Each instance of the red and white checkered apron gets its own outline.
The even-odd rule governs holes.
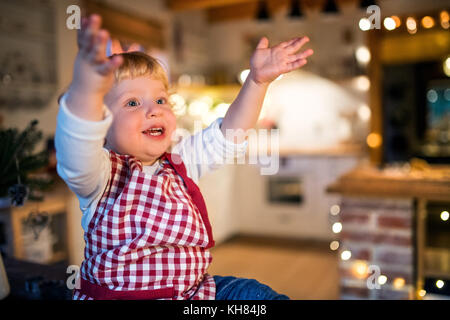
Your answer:
[[[214,242],[205,203],[198,187],[187,175],[185,167],[179,155],[166,153],[162,157],[163,168],[153,176],[142,172],[142,163],[132,156],[120,155],[110,151],[111,167],[111,176],[85,234],[85,259],[82,264],[80,274],[81,288],[74,290],[73,299],[215,299],[215,283],[213,277],[206,273],[212,258],[208,249],[214,246]]]

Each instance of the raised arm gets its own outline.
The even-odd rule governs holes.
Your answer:
[[[76,57],[73,73],[73,79],[68,90],[60,100],[60,108],[58,114],[55,138],[58,173],[72,190],[76,193],[80,200],[80,205],[84,213],[87,208],[103,190],[109,176],[110,170],[109,156],[103,148],[104,140],[108,129],[112,121],[112,116],[104,104],[103,98],[113,83],[113,72],[122,62],[122,57],[117,56],[112,59],[106,58],[106,43],[109,37],[106,31],[100,29],[101,19],[97,14],[82,20],[82,28],[78,32],[78,41],[79,51]]]
[[[121,56],[114,56],[110,60],[106,55],[106,47],[109,37],[108,31],[100,29],[101,23],[101,17],[97,15],[93,15],[88,18],[83,18],[81,29],[78,30],[77,39],[79,50],[74,65],[73,78],[67,93],[67,108],[75,115],[85,120],[95,121],[99,121],[103,119],[103,98],[113,84],[113,73],[121,64],[123,60]]]
[[[245,131],[254,127],[258,119],[267,89],[270,83],[282,74],[292,71],[301,67],[307,63],[306,58],[313,54],[312,49],[297,53],[304,44],[310,40],[306,37],[301,37],[292,39],[286,42],[283,42],[273,47],[269,47],[269,40],[264,36],[259,42],[250,62],[250,72],[237,97],[228,110],[224,118],[220,129],[226,138],[236,143],[242,143],[246,138]],[[231,137],[226,134],[229,129],[236,133]]]

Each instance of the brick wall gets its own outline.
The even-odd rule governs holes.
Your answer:
[[[357,198],[343,197],[338,214],[330,215],[332,224],[338,222],[342,223],[342,230],[336,234],[336,238],[339,242],[339,254],[340,260],[339,265],[341,280],[341,299],[409,299],[413,297],[414,284],[413,279],[413,212],[414,208],[411,200],[397,199]],[[345,261],[341,256],[343,251],[350,251],[351,257]]]

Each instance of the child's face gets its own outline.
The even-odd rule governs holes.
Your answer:
[[[149,77],[139,77],[139,78],[124,80],[113,86],[105,97],[105,102],[113,114],[113,122],[107,134],[107,146],[114,151],[122,154],[133,155],[145,165],[153,164],[170,146],[172,134],[176,128],[176,119],[168,102],[168,95],[162,81],[153,79]]]

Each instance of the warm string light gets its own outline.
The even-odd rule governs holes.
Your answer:
[[[192,83],[192,77],[190,75],[186,74],[182,74],[178,79],[178,84],[181,86],[186,86],[186,87],[191,85]]]
[[[435,23],[433,18],[429,16],[424,16],[426,17],[423,17],[421,22],[423,27],[427,29],[429,29],[433,27],[434,27]]]
[[[365,122],[369,120],[371,116],[371,111],[369,106],[365,104],[363,104],[357,109],[357,113],[360,119]]]
[[[431,29],[437,25],[437,20],[440,21],[440,24],[443,29],[450,29],[450,16],[448,11],[444,10],[439,13],[439,18],[435,18],[431,16],[425,16],[420,19],[420,17],[417,22],[416,19],[412,17],[407,17],[405,22],[407,30],[410,34],[415,34],[418,30],[419,21],[424,29]],[[396,15],[392,15],[394,16],[385,17],[383,21],[383,25],[386,30],[392,31],[398,28],[402,25],[402,19]],[[364,17],[359,20],[359,26],[360,30],[365,31],[371,30],[373,28],[370,20]]]
[[[359,28],[363,31],[367,31],[371,29],[371,25],[370,21],[366,18],[361,18],[359,22]]]
[[[186,114],[194,118],[202,120],[203,125],[208,126],[215,120],[220,117],[224,117],[230,105],[230,104],[222,102],[220,103],[214,103],[214,99],[208,95],[204,95],[200,97],[193,99],[188,102],[185,97],[178,93],[174,93],[169,96],[169,101],[172,108],[174,114],[178,117],[184,116]]]
[[[352,275],[359,279],[363,279],[367,277],[368,273],[368,265],[366,261],[358,260],[356,260],[353,264],[351,269]]]
[[[206,113],[207,113],[210,108],[212,104],[211,98],[209,97],[202,97],[202,98],[194,100],[189,104],[188,111],[189,115],[193,116],[193,117],[197,116],[201,116]]]
[[[351,271],[356,278],[362,279],[367,276],[368,264],[364,261],[358,260],[353,263]],[[350,260],[352,254],[350,250],[343,250],[340,254],[340,258],[344,261]],[[343,227],[341,222],[334,222],[332,225],[332,231],[337,234],[341,232]],[[341,207],[336,204],[330,207],[330,215],[337,216],[341,211]],[[339,241],[333,240],[330,244],[330,250],[335,251],[339,249],[340,245]]]
[[[393,287],[396,289],[400,289],[404,287],[405,285],[405,279],[400,277],[393,279]]]
[[[330,248],[332,251],[336,251],[339,247],[340,245],[338,241],[335,240],[330,243]]]
[[[369,49],[365,46],[361,46],[360,48],[359,46],[355,52],[355,56],[359,64],[366,66],[370,61],[371,59],[371,54]]]
[[[412,17],[408,17],[406,21],[406,25],[407,29],[410,34],[415,34],[417,31],[417,24],[416,20]]]
[[[357,260],[352,263],[351,271],[354,276],[359,279],[363,279],[367,277],[368,273],[368,265],[366,261],[361,260]],[[330,215],[335,216],[339,215],[341,211],[341,207],[336,204],[330,207]],[[341,260],[346,261],[351,258],[352,254],[350,250],[343,250],[340,254]],[[336,222],[332,224],[332,231],[335,233],[340,233],[342,230],[342,222]],[[339,249],[340,245],[339,241],[333,240],[330,244],[330,250],[335,251]]]
[[[400,27],[401,25],[401,20],[399,17],[394,15],[395,16],[387,17],[385,18],[383,24],[386,29],[390,31],[395,30],[395,29]]]
[[[338,232],[339,234],[342,230],[342,224],[339,222],[335,222],[332,226],[332,231],[337,234]]]
[[[444,60],[443,65],[443,70],[447,77],[450,77],[450,56],[449,56]]]
[[[394,20],[396,28],[399,28],[400,27],[402,23],[401,24],[401,20],[397,15],[396,17],[395,15],[390,17]]]
[[[333,205],[330,209],[330,214],[334,216],[338,215],[340,213],[340,209],[341,210],[339,205]]]
[[[246,69],[242,71],[241,71],[238,76],[238,79],[241,84],[243,84],[247,78],[250,72],[250,69]],[[279,80],[283,78],[283,74],[280,74],[275,80],[275,81]]]
[[[450,25],[450,20],[449,13],[445,10],[440,13],[440,20],[442,28],[447,29],[449,29]]]
[[[436,283],[436,287],[440,289],[441,289],[443,288],[445,284],[443,280],[437,280]]]
[[[371,83],[368,77],[366,76],[358,76],[353,79],[353,87],[359,91],[368,91],[370,88]]]
[[[394,30],[396,27],[396,23],[394,19],[390,17],[386,17],[388,18],[385,18],[383,23],[385,28],[390,31]]]
[[[181,116],[185,115],[187,106],[186,107],[186,103],[185,98],[178,94],[172,94],[169,98],[169,100],[171,104],[173,107],[173,111],[176,116]]]
[[[242,71],[241,72],[239,75],[239,80],[241,84],[243,84],[248,76],[250,72],[250,69],[246,69]]]
[[[377,148],[381,146],[382,142],[382,138],[380,134],[378,133],[371,133],[367,136],[366,141],[367,145],[371,148]]]
[[[351,252],[348,250],[344,250],[341,254],[341,259],[345,261],[350,259],[351,257]]]
[[[383,285],[387,282],[388,278],[384,275],[380,275],[377,280],[378,282],[378,284]]]
[[[340,212],[341,209],[339,205],[335,204],[330,207],[330,215],[333,216],[337,216]],[[340,245],[339,241],[335,240],[333,240],[330,244],[330,248],[332,251],[336,251],[339,247]],[[335,222],[332,226],[332,229],[334,233],[336,233],[337,227],[336,223]],[[340,226],[340,228],[339,232],[341,231],[342,227],[342,225],[341,224],[337,222]]]
[[[448,220],[450,215],[448,211],[442,211],[440,215],[441,220],[446,221]]]

